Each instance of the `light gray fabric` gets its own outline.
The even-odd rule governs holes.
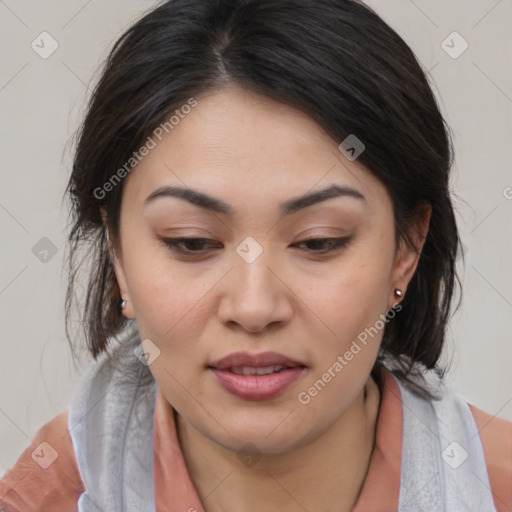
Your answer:
[[[69,428],[81,476],[86,488],[78,502],[79,512],[155,512],[153,468],[153,445],[154,417],[157,387],[147,366],[140,362],[133,352],[140,343],[138,332],[115,348],[112,360],[102,355],[73,397],[69,409]],[[398,512],[496,512],[493,502],[482,447],[475,422],[466,401],[438,382],[438,395],[443,398],[438,401],[419,398],[394,376],[399,387],[403,406],[403,437],[401,482]],[[470,455],[460,464],[464,450]],[[459,444],[449,446],[453,441]]]
[[[460,512],[496,512],[491,492],[483,450],[475,421],[466,401],[440,381],[430,380],[431,387],[442,399],[427,401],[417,396],[403,383],[395,377],[401,393],[403,416],[403,433],[401,479],[399,502],[399,512],[431,512],[435,511]]]
[[[141,341],[137,335],[126,340],[114,351],[112,360],[102,354],[72,399],[69,409],[68,425],[81,476],[87,491],[79,497],[78,512],[154,512],[153,465],[153,442],[154,416],[157,386],[147,367],[132,353]]]

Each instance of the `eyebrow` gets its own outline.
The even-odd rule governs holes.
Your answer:
[[[193,189],[175,186],[165,186],[157,189],[150,194],[144,201],[144,206],[146,206],[158,198],[169,197],[179,198],[187,201],[192,204],[207,210],[228,215],[233,215],[235,211],[233,207],[219,199]],[[345,186],[333,185],[324,189],[314,192],[308,193],[286,201],[279,205],[279,209],[282,216],[288,215],[302,209],[329,199],[339,197],[348,197],[357,199],[366,202],[366,198],[358,190]]]

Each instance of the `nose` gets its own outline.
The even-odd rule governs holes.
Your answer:
[[[293,293],[276,264],[270,265],[264,251],[256,260],[250,263],[240,259],[234,263],[235,268],[231,271],[223,282],[224,289],[218,311],[218,317],[225,325],[236,326],[253,333],[288,323],[293,314]]]

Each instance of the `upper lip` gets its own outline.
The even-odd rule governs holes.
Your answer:
[[[264,367],[278,365],[286,367],[305,366],[303,363],[292,359],[282,354],[275,352],[265,352],[256,354],[252,354],[247,352],[234,352],[208,365],[210,367],[221,370],[224,370],[235,367]]]

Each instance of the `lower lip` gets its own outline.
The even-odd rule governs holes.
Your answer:
[[[209,368],[213,373],[225,390],[240,398],[248,400],[263,400],[272,398],[280,394],[289,386],[300,377],[300,376],[306,368],[297,366],[273,374],[248,376],[238,375],[228,371]]]

